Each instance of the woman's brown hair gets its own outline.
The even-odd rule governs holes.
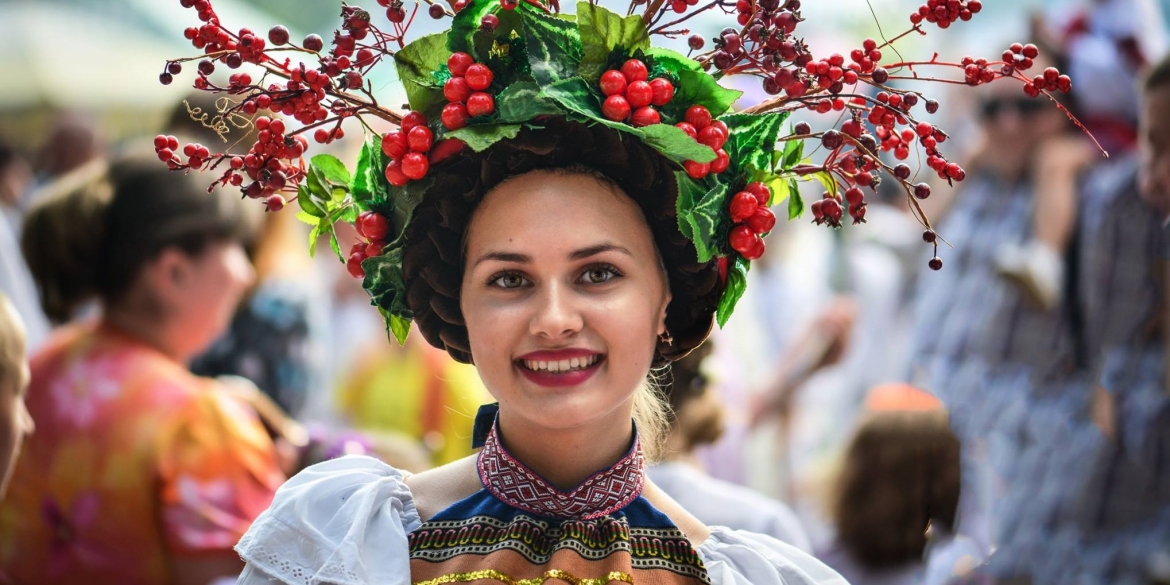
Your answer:
[[[109,163],[93,163],[63,178],[38,195],[24,222],[20,247],[39,289],[42,306],[49,318],[57,322],[69,321],[77,307],[95,296],[106,304],[117,303],[129,290],[143,266],[167,248],[177,248],[190,255],[199,255],[212,240],[248,240],[254,228],[247,209],[237,196],[219,188],[208,192],[206,176],[171,171],[154,157],[132,156]]]
[[[927,541],[926,531],[929,526],[951,530],[955,520],[960,487],[959,442],[950,429],[947,415],[943,410],[879,412],[868,414],[849,443],[833,509],[838,541],[857,561],[872,569],[896,566],[922,559]]]

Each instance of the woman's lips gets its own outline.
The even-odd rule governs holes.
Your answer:
[[[606,356],[592,351],[571,349],[571,350],[544,351],[527,354],[516,361],[516,366],[525,378],[538,385],[548,387],[565,387],[578,385],[592,377],[604,362]]]

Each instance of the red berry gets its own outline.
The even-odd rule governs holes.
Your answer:
[[[727,136],[720,128],[712,124],[699,131],[698,142],[707,146],[714,150],[722,148],[726,142]]]
[[[630,114],[631,108],[626,98],[620,95],[611,95],[605,101],[602,106],[602,112],[605,117],[612,121],[624,121]]]
[[[747,219],[747,225],[758,234],[764,234],[770,232],[774,227],[776,223],[776,216],[768,207],[757,207],[756,211],[751,217]]]
[[[425,177],[429,169],[429,161],[425,154],[418,152],[412,152],[405,155],[402,159],[402,173],[411,179],[417,180]]]
[[[407,142],[411,150],[417,152],[425,152],[429,151],[433,144],[434,138],[432,131],[426,125],[421,125],[413,127],[407,134]]]
[[[729,167],[730,161],[728,153],[721,148],[716,150],[716,159],[710,163],[711,165],[710,172],[717,174],[724,172]]]
[[[466,145],[462,140],[455,138],[448,138],[448,139],[437,141],[428,154],[428,157],[431,167],[461,152]]]
[[[704,107],[700,105],[694,105],[687,109],[684,117],[686,122],[690,124],[697,130],[701,130],[705,128],[711,123],[712,119],[710,112]]]
[[[730,247],[741,254],[746,254],[752,250],[760,240],[759,236],[748,225],[738,225],[732,229],[729,238]]]
[[[628,82],[645,81],[648,79],[648,71],[645,64],[641,61],[637,59],[629,59],[621,66],[621,71],[625,76]]]
[[[919,199],[925,199],[929,197],[931,193],[931,189],[929,185],[925,183],[920,183],[914,186],[914,195]]]
[[[464,76],[471,65],[475,63],[472,56],[465,52],[454,52],[448,59],[448,67],[452,75],[458,77]]]
[[[1039,50],[1037,46],[1033,44],[1026,44],[1022,50],[1022,54],[1028,59],[1036,59],[1039,55]]]
[[[932,270],[936,271],[940,270],[943,266],[943,262],[940,257],[934,256],[929,262],[929,266]]]
[[[673,99],[675,91],[673,84],[668,80],[664,78],[657,78],[649,82],[652,89],[652,95],[651,104],[657,106],[665,106]]]
[[[494,110],[494,100],[492,96],[485,92],[476,92],[471,94],[467,101],[467,112],[470,117],[477,117],[491,114]]]
[[[385,239],[389,232],[390,226],[388,219],[383,215],[370,211],[364,211],[359,215],[355,224],[358,233],[365,238],[372,241]]]
[[[387,180],[393,187],[404,187],[411,179],[405,175],[402,170],[402,164],[400,160],[395,159],[388,163],[384,173]]]
[[[431,17],[435,19],[440,19],[446,14],[441,4],[433,4],[428,8],[428,12]]]
[[[678,128],[682,130],[689,136],[693,139],[697,139],[698,133],[694,126],[685,122],[681,122],[674,125]]]
[[[365,259],[364,255],[360,253],[355,253],[350,255],[346,263],[347,270],[352,277],[357,278],[365,278],[365,273],[361,264]]]
[[[734,196],[731,201],[729,207],[730,215],[733,222],[738,223],[745,221],[753,215],[759,207],[757,200],[754,194],[746,191],[741,191]]]
[[[746,185],[744,190],[752,194],[756,197],[758,205],[764,207],[769,207],[772,194],[770,188],[765,184],[761,182],[754,182]]]
[[[405,135],[399,132],[390,132],[382,136],[382,150],[385,155],[393,159],[397,159],[410,150]]]
[[[645,106],[634,111],[631,117],[631,124],[636,127],[642,127],[660,123],[661,121],[659,113],[653,107]]]
[[[464,77],[453,77],[445,83],[443,90],[444,95],[449,102],[465,102],[472,93]]]
[[[319,35],[311,34],[306,36],[302,44],[305,49],[316,52],[321,51],[324,45],[323,39]]]
[[[499,24],[499,20],[497,16],[493,14],[487,14],[481,19],[480,26],[480,30],[489,33],[494,33]]]
[[[647,81],[635,81],[628,84],[625,94],[626,99],[632,108],[641,108],[650,105],[653,98],[653,90]]]
[[[494,78],[494,75],[488,66],[480,63],[475,63],[468,67],[464,76],[470,88],[477,91],[482,91],[487,89],[491,84]]]
[[[449,103],[442,109],[441,119],[444,126],[450,130],[456,130],[465,127],[470,116],[466,106],[462,103]]]
[[[932,229],[928,229],[923,232],[922,238],[923,237],[924,242],[929,243],[934,243],[937,237],[936,233]]]
[[[420,112],[412,111],[404,115],[400,124],[402,132],[407,132],[415,126],[426,125],[427,121],[425,115]]]
[[[624,95],[627,87],[627,81],[625,75],[617,70],[609,70],[602,74],[599,84],[602,92],[605,96],[617,95]]]
[[[380,256],[386,243],[379,241],[372,241],[364,248],[364,254],[368,257],[375,257]]]
[[[765,244],[762,239],[758,239],[753,247],[746,252],[742,253],[742,254],[745,259],[750,261],[759,259],[765,251]]]
[[[167,136],[163,135],[159,135],[155,137],[153,144],[156,150],[157,151],[168,147],[169,141]]]
[[[711,163],[699,163],[695,161],[688,160],[683,163],[684,168],[688,174],[693,179],[700,180],[706,177],[710,173],[711,167]]]

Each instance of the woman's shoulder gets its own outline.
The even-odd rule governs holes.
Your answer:
[[[235,549],[253,570],[262,572],[271,578],[290,583],[320,582],[397,583],[409,566],[407,535],[421,524],[407,480],[411,475],[370,457],[346,456],[309,467],[290,479],[278,490],[270,507],[257,518]]]
[[[787,585],[847,585],[847,581],[831,568],[811,555],[769,536],[721,527],[711,527],[709,537],[696,550],[708,571],[712,585],[748,585],[758,583],[781,583]]]

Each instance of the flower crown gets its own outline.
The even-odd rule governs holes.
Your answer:
[[[700,7],[696,0],[633,0],[625,17],[588,0],[577,3],[575,15],[560,14],[556,0],[459,0],[450,6],[426,0],[431,18],[452,18],[450,30],[406,42],[406,33],[420,6],[408,13],[401,0],[376,0],[385,10],[385,23],[361,8],[346,6],[328,52],[323,39],[311,34],[296,46],[283,26],[272,27],[266,39],[246,29],[233,32],[221,23],[209,0],[179,0],[205,23],[184,33],[205,56],[169,61],[159,80],[170,83],[186,61],[199,60],[195,88],[230,95],[212,122],[222,127],[230,119],[249,128],[250,152],[212,154],[206,146],[188,143],[180,152],[176,137],[158,136],[155,145],[160,159],[175,169],[223,169],[217,182],[234,185],[276,212],[295,194],[302,219],[314,226],[312,242],[340,221],[351,222],[366,241],[343,256],[334,233],[331,246],[376,301],[397,341],[404,342],[412,315],[406,304],[401,270],[405,232],[415,206],[426,197],[435,173],[450,159],[484,151],[551,117],[609,128],[643,143],[677,165],[675,198],[679,231],[692,242],[699,263],[718,262],[724,289],[716,314],[722,327],[744,291],[749,264],[765,252],[764,239],[777,222],[771,208],[785,201],[789,220],[805,213],[797,181],[818,180],[826,190],[809,208],[816,223],[839,228],[847,211],[855,224],[865,221],[867,191],[876,190],[883,173],[900,184],[936,253],[930,267],[941,268],[935,232],[916,201],[931,195],[926,182],[912,182],[912,169],[904,163],[887,164],[879,154],[887,152],[900,162],[921,147],[928,167],[946,182],[962,181],[966,172],[940,152],[948,134],[918,116],[935,113],[940,105],[919,92],[887,85],[894,79],[924,79],[917,70],[930,66],[962,70],[963,80],[938,80],[978,85],[1005,78],[1018,80],[1029,97],[1070,89],[1072,82],[1053,67],[1032,78],[1025,75],[1039,51],[1033,46],[1011,45],[999,61],[979,59],[884,62],[883,49],[907,34],[968,20],[982,9],[980,0],[929,0],[910,16],[910,30],[886,42],[866,39],[849,54],[815,58],[795,32],[802,19],[799,0],[718,0]],[[740,27],[724,29],[706,52],[704,37],[689,35],[690,56],[651,45],[652,36],[688,36],[685,21],[710,9],[734,15]],[[310,134],[318,144],[344,137],[343,122],[361,119],[367,135],[353,171],[332,155],[318,154],[306,162]],[[365,75],[391,58],[410,102],[405,114],[382,106]],[[771,99],[739,111],[731,109],[742,93],[719,85],[720,78],[734,74],[758,77]],[[792,112],[803,109],[836,116],[834,127],[816,133],[808,123],[785,125]],[[222,86],[211,79],[219,63],[233,70],[249,63],[262,77],[238,71]],[[819,141],[827,156],[817,164],[805,155],[805,143]],[[363,120],[380,117],[398,128],[380,135]],[[311,57],[309,64],[286,55]],[[264,109],[284,116],[258,115]]]

